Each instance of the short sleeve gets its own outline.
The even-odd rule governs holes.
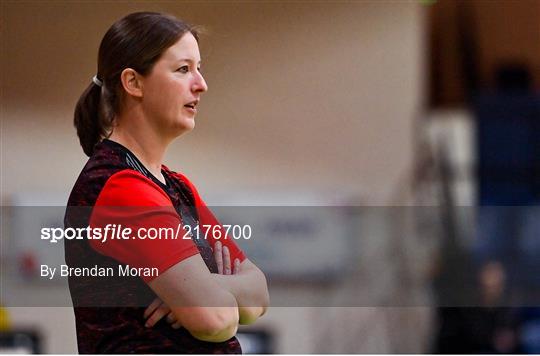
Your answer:
[[[120,262],[136,268],[158,268],[158,275],[179,262],[198,253],[198,249],[192,240],[185,237],[185,232],[180,218],[167,194],[157,185],[146,177],[138,172],[130,170],[123,170],[111,176],[107,181],[99,195],[90,218],[90,228],[95,229],[100,229],[103,234],[108,233],[106,240],[103,235],[101,239],[90,239],[90,244],[95,250]],[[157,276],[141,277],[147,283]]]
[[[193,195],[195,200],[195,205],[199,216],[200,222],[201,230],[205,236],[209,236],[211,237],[207,240],[213,249],[216,241],[221,241],[224,247],[226,245],[230,252],[231,260],[238,259],[241,263],[247,258],[243,252],[231,237],[227,235],[221,224],[202,199],[194,185],[187,177],[179,173],[170,171],[168,167],[164,167],[172,176],[181,181],[189,188]],[[214,234],[205,234],[205,226],[208,227],[220,229],[220,234],[215,234],[219,236],[219,238],[214,238]]]

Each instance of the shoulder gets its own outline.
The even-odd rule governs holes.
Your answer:
[[[95,146],[94,153],[88,160],[79,175],[72,189],[68,202],[68,206],[93,206],[98,196],[101,192],[105,184],[112,175],[120,171],[132,168],[127,165],[125,158],[119,150],[112,147],[101,141]]]
[[[125,169],[110,175],[96,201],[96,205],[121,206],[170,206],[172,203],[168,195],[154,182],[139,172],[129,169]]]

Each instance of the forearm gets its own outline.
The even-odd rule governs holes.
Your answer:
[[[241,324],[249,324],[253,322],[259,317],[263,315],[269,303],[268,291],[265,276],[257,269],[249,269],[234,275],[228,275],[212,274],[213,278],[225,289],[229,291],[235,298],[239,307],[240,321]]]
[[[147,321],[147,327],[152,325],[163,316],[170,312],[178,324],[188,330],[194,337],[205,341],[220,342],[233,336],[238,326],[240,310],[235,297],[231,292],[215,281],[200,255],[194,255],[171,267],[149,283],[150,288],[160,297],[168,309],[165,314],[154,316],[158,320]]]

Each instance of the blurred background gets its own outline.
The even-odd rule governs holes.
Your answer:
[[[268,274],[273,307],[256,325],[240,330],[244,351],[284,353],[486,353],[540,352],[540,296],[538,203],[540,199],[540,0],[367,0],[363,1],[231,1],[133,2],[1,1],[1,27],[1,199],[3,208],[1,237],[2,297],[0,345],[6,350],[76,353],[75,327],[72,307],[17,304],[18,295],[56,296],[66,292],[65,282],[49,286],[35,281],[35,268],[48,257],[34,249],[36,236],[22,234],[9,207],[24,205],[63,205],[86,160],[72,124],[73,107],[95,73],[99,41],[113,22],[133,11],[163,11],[207,28],[200,42],[203,73],[210,89],[202,98],[195,130],[177,140],[167,154],[166,165],[192,179],[209,205],[333,206],[331,217],[315,229],[305,225],[307,211],[266,219],[266,245],[243,246]],[[289,237],[301,242],[286,253]],[[268,243],[280,232],[283,244]],[[295,226],[295,237],[288,236],[287,226]],[[328,297],[332,300],[314,301],[313,296]]]

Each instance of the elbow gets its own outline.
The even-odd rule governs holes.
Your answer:
[[[263,311],[261,315],[263,315],[266,311],[267,309],[270,305],[270,299],[269,294],[268,287],[266,287],[263,300],[263,306],[262,304]]]
[[[270,302],[268,290],[269,289],[265,288],[263,293],[261,297],[261,303],[260,310],[258,316],[259,317],[265,314],[269,306]]]
[[[193,337],[202,341],[213,342],[223,342],[228,340],[234,336],[238,330],[239,320],[238,308],[234,307],[211,307],[206,309],[194,325],[185,325],[186,329],[190,332]]]
[[[240,324],[244,325],[248,325],[253,323],[260,317],[265,314],[269,305],[269,294],[267,288],[265,284],[265,288],[261,288],[261,293],[257,296],[256,303],[254,300],[253,305],[255,306],[239,307],[240,317]]]
[[[265,275],[264,275],[261,270],[260,274],[261,273],[264,283],[264,288],[262,288],[261,298],[261,302],[260,307],[261,305],[261,311],[259,315],[259,317],[265,314],[270,304],[270,299],[269,294],[267,281]]]
[[[242,325],[249,325],[255,322],[258,318],[264,314],[265,310],[263,307],[241,307],[240,310],[240,318],[239,323]]]

